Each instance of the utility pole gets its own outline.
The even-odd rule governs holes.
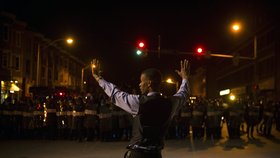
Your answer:
[[[160,58],[161,48],[161,38],[159,34],[158,36],[158,58]]]
[[[40,63],[40,53],[41,55],[40,50],[40,43],[38,43],[37,52],[37,64],[36,79],[36,86],[38,87],[40,83],[39,84],[40,72],[40,66],[41,68]]]
[[[87,65],[81,69],[81,91],[83,91],[84,87],[84,70],[90,67],[92,65],[90,64]]]
[[[255,88],[255,85],[256,87],[256,89],[255,89],[254,90],[253,94],[254,94],[253,96],[255,101],[257,100],[257,96],[258,84],[258,68],[257,64],[258,66],[257,55],[257,35],[254,36],[254,42],[253,40],[254,44],[254,85],[253,84],[254,88]]]
[[[73,39],[71,38],[66,39],[64,38],[61,38],[51,41],[48,43],[41,49],[41,45],[39,41],[38,43],[37,52],[37,62],[36,77],[36,86],[38,87],[40,85],[40,81],[41,71],[40,72],[41,66],[41,60],[40,62],[41,56],[41,51],[44,50],[50,46],[54,45],[57,42],[61,41],[66,40],[66,41],[68,44],[72,44],[73,43]]]

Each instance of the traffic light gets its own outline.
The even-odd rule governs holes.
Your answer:
[[[196,48],[195,55],[200,56],[204,55],[205,54],[204,49],[204,48],[200,46]]]
[[[210,54],[212,54],[211,51],[207,50],[206,51],[204,47],[200,45],[201,46],[197,46],[195,49],[195,51],[194,55],[199,58],[201,58],[201,57],[209,59],[212,55]]]
[[[141,56],[146,56],[147,55],[147,51],[145,42],[143,41],[139,41],[137,44],[136,55]]]
[[[144,49],[143,48],[145,47],[145,43],[141,41],[138,43],[138,48]]]

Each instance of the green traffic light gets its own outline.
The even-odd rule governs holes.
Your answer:
[[[136,53],[138,56],[142,55],[144,53],[140,50],[137,50]]]

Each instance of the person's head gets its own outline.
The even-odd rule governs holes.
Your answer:
[[[161,74],[159,70],[154,68],[150,68],[145,70],[141,73],[140,80],[141,81],[139,85],[142,94],[146,94],[150,92],[152,92],[159,91],[161,82]]]

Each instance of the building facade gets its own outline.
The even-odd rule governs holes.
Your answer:
[[[41,34],[28,29],[27,24],[24,22],[17,20],[15,15],[1,11],[0,16],[0,68],[1,90],[1,104],[7,96],[11,95],[18,98],[24,96],[29,97],[30,93],[29,88],[34,86],[53,87],[57,86],[70,88],[74,90],[79,90],[81,82],[81,70],[84,66],[83,62],[65,50],[52,40],[46,38]]]
[[[256,20],[255,24],[256,28],[253,34],[246,41],[242,41],[242,43],[232,50],[236,56],[233,60],[225,59],[221,59],[211,63],[207,68],[207,96],[211,98],[215,97],[219,97],[219,91],[229,89],[231,93],[242,98],[252,98],[256,99],[261,98],[265,98],[271,100],[280,100],[280,35],[279,22],[274,20],[270,21],[267,18],[262,20]],[[243,59],[240,57],[248,57],[251,59]]]

